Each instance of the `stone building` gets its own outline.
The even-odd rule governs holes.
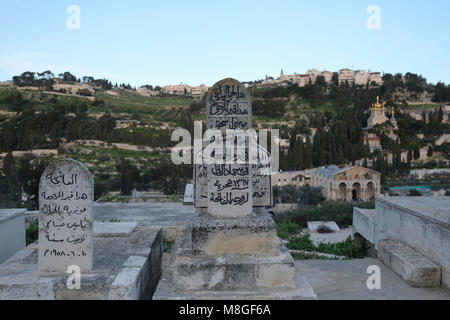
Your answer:
[[[368,145],[369,149],[369,150],[371,153],[375,151],[375,150],[379,150],[382,151],[381,140],[376,134],[372,133],[370,133],[366,130],[364,130],[364,134],[363,139],[365,145]]]
[[[366,71],[362,70],[358,70],[355,72],[355,76],[354,83],[356,85],[361,85],[365,86],[367,84],[368,80],[368,74]]]
[[[172,85],[164,86],[163,89],[164,93],[169,94],[182,95],[191,93],[190,92],[191,88],[189,85],[185,84],[181,84],[177,85]]]
[[[190,91],[190,95],[197,99],[200,99],[204,97],[208,91],[209,89],[209,87],[204,84],[200,84],[202,85],[195,87],[191,87]]]
[[[338,82],[340,86],[346,82],[348,82],[349,85],[351,85],[355,84],[355,71],[353,71],[347,68],[339,70]]]
[[[380,72],[367,72],[364,70],[358,70],[354,71],[346,68],[339,70],[339,85],[343,85],[346,81],[350,85],[358,85],[363,86],[374,83],[378,85],[382,85],[383,83],[382,76]]]
[[[320,168],[316,169],[313,175],[313,185],[316,187],[321,187],[324,197],[328,200],[359,201],[369,201],[380,195],[380,183],[381,173],[365,168],[358,166],[340,168],[335,165],[331,165],[325,168]]]
[[[306,172],[302,171],[288,171],[284,172],[279,172],[273,175],[272,180],[272,187],[276,186],[281,187],[285,186],[286,185],[292,185],[296,187],[299,187],[305,185],[311,185],[312,183],[312,176]]]
[[[304,74],[300,74],[296,73],[292,74],[284,74],[282,69],[278,79],[267,78],[260,83],[263,85],[279,85],[284,82],[290,82],[296,84],[300,87],[303,87],[310,84],[314,84],[319,76],[323,76],[325,80],[328,84],[332,82],[333,73],[330,71],[320,71],[316,69],[310,69]]]
[[[382,85],[384,83],[382,79],[382,76],[380,72],[370,72],[369,74],[368,81],[370,85],[373,82],[377,84],[378,85]]]

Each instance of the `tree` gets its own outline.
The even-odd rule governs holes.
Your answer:
[[[66,71],[62,76],[63,81],[68,82],[77,82],[77,78],[69,72]]]
[[[3,160],[3,172],[5,176],[6,177],[11,180],[15,175],[15,163],[14,158],[12,154],[12,152],[8,152],[4,159]]]
[[[5,101],[8,105],[10,110],[14,112],[21,112],[22,110],[22,104],[24,103],[23,98],[21,92],[17,91],[13,91],[15,92],[11,92],[5,99]]]
[[[39,187],[39,182],[42,174],[50,162],[50,158],[41,157],[39,158],[34,155],[30,153],[26,153],[19,161],[18,179],[22,187],[22,190],[28,194],[27,202],[29,203],[32,208],[37,208],[39,196],[38,197]]]
[[[122,195],[131,195],[132,192],[137,181],[138,171],[135,166],[131,164],[130,160],[121,157],[119,161],[116,164],[116,169],[119,174],[120,180],[120,189]]]

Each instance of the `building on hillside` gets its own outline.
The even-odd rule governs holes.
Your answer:
[[[265,77],[267,78],[261,82],[261,85],[279,85],[285,82],[290,82],[294,84],[298,84],[299,87],[303,87],[310,84],[314,84],[319,76],[324,76],[325,82],[330,83],[332,82],[333,73],[329,71],[319,71],[316,69],[309,69],[306,74],[296,74],[298,73],[290,74],[284,74],[282,69],[278,79],[274,79],[269,77]]]
[[[282,138],[278,139],[278,141],[280,150],[287,154],[290,147],[290,140],[288,139],[283,139]],[[275,141],[277,141],[276,139]]]
[[[93,86],[87,83],[75,83],[71,84],[65,83],[57,83],[53,84],[53,90],[58,92],[62,92],[70,94],[77,94],[77,92],[81,90],[85,90],[89,91],[92,95],[95,93]]]
[[[364,145],[368,145],[370,153],[371,152],[372,153],[377,150],[382,151],[381,141],[379,137],[375,134],[373,133],[369,133],[366,129],[363,134],[365,135],[363,137]]]
[[[378,85],[382,85],[384,83],[382,79],[382,76],[380,72],[370,72],[369,75],[368,80],[369,84],[370,84],[374,83]]]
[[[202,85],[195,87],[191,87],[190,91],[190,95],[197,99],[201,99],[205,96],[209,89],[209,87],[204,84],[200,84]]]
[[[307,73],[310,77],[312,83],[315,83],[318,77],[321,76],[322,76],[322,72],[319,71],[315,69],[311,69],[307,70]]]
[[[334,73],[330,71],[326,71],[326,70],[322,72],[322,76],[324,77],[326,83],[328,84],[332,83],[333,74]]]
[[[312,178],[311,174],[307,171],[287,171],[285,172],[278,172],[272,176],[272,187],[276,186],[281,187],[288,185],[292,185],[296,187],[301,187],[299,186],[307,185],[312,186]]]
[[[163,92],[167,94],[178,95],[186,95],[190,94],[191,88],[189,85],[181,83],[182,84],[176,85],[172,85],[164,86],[163,88]]]
[[[339,70],[338,81],[339,85],[342,85],[346,83],[346,82],[350,85],[354,85],[355,83],[355,71],[353,71],[347,68]]]
[[[378,85],[382,85],[383,83],[382,76],[380,72],[367,72],[364,70],[358,70],[354,71],[346,68],[339,70],[339,85],[343,85],[346,81],[349,85],[355,85],[364,86],[368,84],[370,85],[374,83]]]
[[[355,73],[354,84],[357,85],[365,86],[368,82],[369,78],[369,74],[366,71],[362,70],[356,70]]]
[[[157,96],[161,93],[159,91],[155,90],[151,90],[147,87],[143,86],[144,87],[139,87],[136,91],[138,94],[149,97]]]
[[[377,97],[377,101],[374,105],[373,103],[371,109],[371,114],[368,120],[368,127],[371,128],[378,124],[382,124],[390,120],[386,117],[385,112],[385,102],[381,103],[380,104],[379,97]]]
[[[320,168],[316,169],[313,175],[313,185],[316,187],[321,187],[324,197],[328,200],[359,201],[369,201],[380,195],[380,183],[381,173],[363,167],[357,166],[341,168],[335,165],[331,165],[325,168]]]
[[[391,110],[391,115],[390,122],[392,126],[394,129],[398,129],[397,121],[396,120],[395,115],[395,111],[393,106]]]

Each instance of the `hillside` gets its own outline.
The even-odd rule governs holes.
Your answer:
[[[146,190],[153,188],[160,189],[167,194],[182,194],[184,184],[192,178],[192,165],[176,166],[170,160],[171,148],[177,143],[171,141],[172,130],[180,126],[191,131],[194,120],[205,120],[205,103],[188,96],[162,94],[153,97],[140,94],[130,87],[113,87],[105,80],[99,80],[106,88],[79,85],[61,84],[64,88],[54,92],[52,87],[0,85],[0,149],[3,174],[0,179],[11,186],[5,189],[7,201],[16,201],[21,185],[28,196],[27,203],[32,207],[36,206],[37,179],[45,166],[55,158],[68,157],[84,162],[94,175],[97,199],[104,197],[110,200],[112,193],[120,190],[122,194],[129,195],[133,189]],[[448,166],[448,143],[435,144],[449,131],[449,110],[440,104],[432,102],[433,94],[410,92],[399,87],[375,86],[366,87],[318,83],[302,87],[290,84],[272,87],[249,87],[253,102],[253,127],[278,128],[284,143],[284,151],[280,153],[280,169],[285,170],[302,170],[330,164],[342,165],[363,160],[391,179],[407,174],[412,165],[423,159],[421,148],[426,147],[425,156],[442,166]],[[371,105],[379,95],[387,104],[387,112],[395,108],[398,127],[394,132],[384,126],[369,130],[379,136],[384,152],[370,151],[363,140]],[[411,100],[397,100],[396,93],[401,90],[405,91],[404,97],[411,97]],[[401,139],[390,139],[397,136]]]

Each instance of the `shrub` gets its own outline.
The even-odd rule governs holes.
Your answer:
[[[339,258],[335,257],[337,258],[323,256],[316,253],[300,252],[294,252],[290,255],[292,255],[293,259],[298,260],[307,260],[311,259],[318,260],[338,260]]]
[[[300,228],[297,224],[286,219],[277,224],[277,233],[279,237],[283,239],[287,239],[289,236],[294,235],[300,233],[301,229]]]
[[[324,253],[332,254],[336,255],[345,256],[351,258],[361,258],[365,256],[362,251],[357,249],[353,240],[350,235],[345,241],[337,243],[320,243],[317,247],[316,251]]]
[[[336,255],[343,256],[350,258],[361,258],[365,256],[362,251],[356,248],[355,244],[353,240],[350,235],[345,241],[337,243],[321,243],[316,247],[310,239],[310,234],[290,240],[287,246],[289,249],[294,250],[312,251]]]
[[[290,221],[297,223],[300,226],[305,226],[307,221],[334,221],[338,224],[340,228],[345,228],[352,225],[353,209],[356,206],[360,208],[370,209],[374,209],[374,202],[358,203],[353,203],[338,201],[329,201],[317,206],[304,208],[291,212],[287,214]]]
[[[86,89],[81,89],[77,90],[76,94],[82,96],[92,96],[92,94],[90,90]]]

